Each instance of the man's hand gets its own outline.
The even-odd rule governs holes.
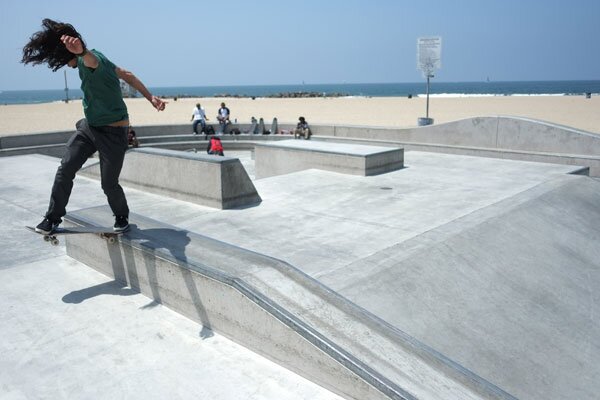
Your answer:
[[[83,44],[79,38],[72,37],[67,35],[62,35],[61,40],[66,47],[68,51],[74,54],[81,54],[84,50]]]
[[[162,111],[164,110],[167,103],[161,99],[155,96],[152,96],[151,101],[152,105],[158,110],[156,111]]]

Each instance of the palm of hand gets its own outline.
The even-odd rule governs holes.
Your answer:
[[[63,42],[69,52],[76,54],[79,54],[83,52],[83,45],[80,39],[66,35],[61,36],[61,41]]]

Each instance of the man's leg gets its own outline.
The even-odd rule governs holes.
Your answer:
[[[193,123],[193,132],[194,134],[198,134],[197,130],[197,126],[200,121],[201,120],[194,120]]]
[[[66,207],[69,200],[73,185],[73,181],[77,172],[85,162],[96,150],[95,146],[92,139],[87,131],[87,122],[84,118],[76,123],[77,132],[67,141],[66,150],[56,173],[51,195],[48,211],[45,216],[49,221],[58,222],[66,213]]]
[[[127,128],[123,127],[113,127],[105,126],[103,127],[93,127],[92,131],[96,140],[100,158],[101,182],[102,188],[107,197],[109,205],[115,216],[129,217],[129,210],[126,198],[122,188],[119,184],[119,177],[122,167],[127,146]]]

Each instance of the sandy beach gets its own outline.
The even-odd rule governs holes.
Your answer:
[[[299,115],[305,116],[309,123],[320,124],[354,125],[390,127],[417,127],[417,118],[425,116],[426,101],[424,97],[409,99],[405,97],[341,97],[337,98],[305,98],[301,99],[245,98],[186,98],[175,101],[171,98],[164,112],[157,113],[145,99],[127,99],[131,123],[135,126],[176,124],[189,125],[193,107],[199,101],[205,109],[210,123],[216,123],[216,113],[222,100],[230,107],[232,118],[239,123],[249,123],[252,116],[264,119],[268,126],[275,116],[280,123],[296,123]],[[478,116],[516,116],[530,118],[567,126],[584,131],[600,134],[600,95],[587,99],[583,96],[495,96],[491,97],[430,97],[430,116],[438,124]],[[62,102],[22,105],[0,105],[0,136],[16,135],[73,129],[75,122],[83,116],[81,101],[77,100],[66,104]]]

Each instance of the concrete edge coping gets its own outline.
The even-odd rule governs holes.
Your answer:
[[[357,157],[366,157],[398,152],[398,151],[403,149],[399,147],[398,148],[382,147],[363,144],[359,145],[366,149],[370,147],[372,150],[368,153],[356,151],[354,152],[347,150],[313,148],[297,146],[288,146],[282,143],[257,143],[255,147],[264,147],[300,152],[310,152],[327,154],[342,155]],[[318,142],[327,142],[325,141],[315,141]],[[303,141],[302,143],[311,141]]]
[[[404,141],[394,141],[378,139],[368,139],[344,137],[317,135],[312,136],[316,141],[338,142],[336,141],[363,142],[372,142],[386,144],[408,146],[419,146],[437,148],[464,149],[467,150],[492,152],[501,153],[510,153],[528,155],[548,156],[566,158],[581,159],[600,160],[600,156],[581,154],[554,153],[519,150],[500,148],[477,147],[452,145],[435,143],[412,142]]]
[[[58,143],[54,144],[36,145],[32,146],[16,147],[4,148],[0,148],[0,152],[5,152],[18,151],[22,150],[23,151],[41,149],[47,149],[54,148],[65,147],[65,143]]]
[[[131,149],[127,152],[148,154],[152,155],[176,158],[213,163],[216,164],[221,164],[234,163],[239,161],[238,158],[223,156],[214,156],[200,153],[188,152],[150,147],[146,147],[142,148],[138,147],[138,148]]]
[[[240,133],[242,134],[208,135],[210,137],[218,137],[224,141],[235,141],[239,139],[245,140],[249,140],[261,138],[265,141],[275,141],[293,138],[293,135],[287,134],[256,134]],[[166,139],[179,138],[192,138],[196,140],[205,141],[207,137],[204,133],[200,133],[196,135],[190,134],[155,135],[139,136],[138,139],[160,139],[164,138]]]
[[[423,129],[428,130],[476,119],[514,120],[528,122],[568,131],[593,137],[600,138],[600,133],[596,133],[578,129],[565,125],[558,124],[547,121],[517,116],[505,115],[484,115],[480,116],[463,118],[451,121],[424,126],[410,126],[406,127],[390,126],[378,126],[334,124],[330,125],[324,124],[310,124],[315,127],[320,126],[336,128],[356,128],[374,130],[399,130],[401,131],[414,129],[423,130]]]
[[[371,330],[376,331],[401,346],[408,349],[427,363],[440,367],[444,373],[461,382],[477,392],[485,394],[495,399],[510,400],[517,400],[515,397],[439,352],[352,302],[285,261],[167,224],[138,215],[132,219],[152,221],[156,226],[182,231],[191,236],[233,249],[234,251],[246,254],[250,257],[264,259],[267,266],[271,266],[315,293],[322,298],[368,326]],[[152,247],[149,251],[141,244],[131,240],[126,235],[118,236],[118,241],[129,245],[145,253],[162,258],[173,263],[233,287],[308,341],[383,393],[394,399],[413,400],[413,396],[336,344],[261,293],[241,277],[237,277],[223,271],[189,259],[181,260],[165,249]],[[65,218],[65,222],[80,226],[99,226],[91,220],[70,212]],[[106,208],[106,205],[87,209]]]

